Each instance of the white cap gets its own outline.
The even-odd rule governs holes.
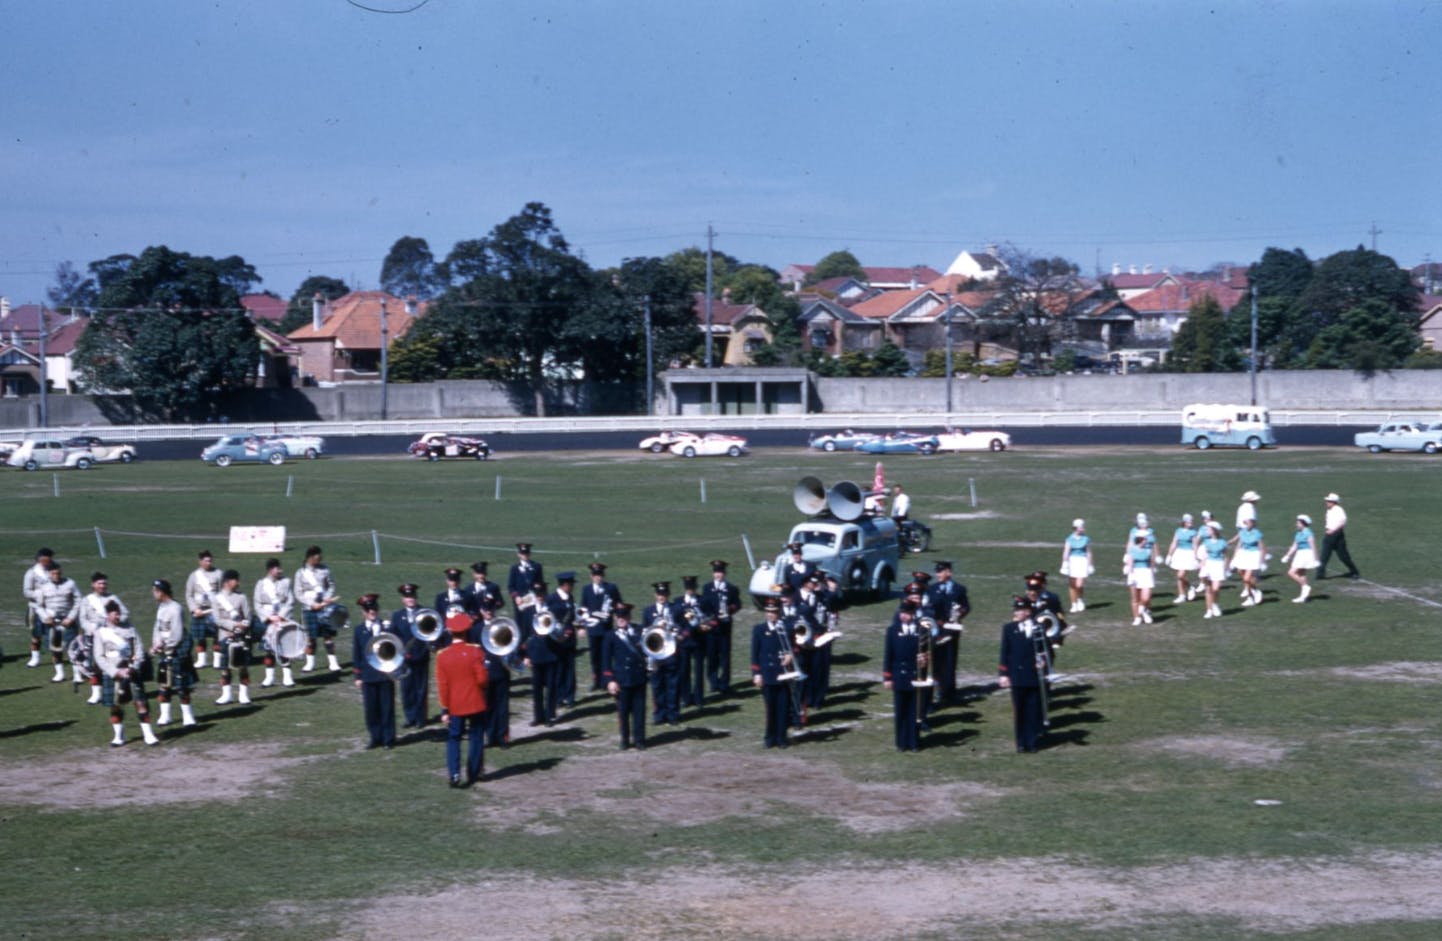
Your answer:
[[[1184,513],[1181,518],[1184,523],[1189,523],[1193,522],[1193,516],[1189,513]]]
[[[1305,514],[1298,514],[1296,519],[1306,525],[1311,526],[1312,521],[1309,515]]]
[[[1260,496],[1256,491],[1248,490],[1242,495],[1241,500],[1244,502],[1254,502],[1260,500]]]
[[[1325,502],[1341,503],[1340,496],[1334,492],[1330,492],[1323,498]]]
[[[1136,525],[1141,528],[1147,528],[1149,521],[1147,515],[1144,513],[1138,513],[1136,517]]]
[[[1081,518],[1077,518],[1072,521],[1072,525],[1074,529],[1080,529],[1084,528],[1084,520]]]

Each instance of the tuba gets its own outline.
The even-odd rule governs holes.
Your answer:
[[[404,644],[399,636],[389,631],[383,631],[372,638],[367,645],[365,657],[366,663],[376,670],[389,676],[393,679],[397,678],[404,664],[403,653]]]
[[[657,619],[650,628],[646,629],[642,635],[642,647],[652,668],[661,661],[672,657],[676,651],[676,645],[674,633],[670,628],[670,620]]]
[[[423,608],[417,612],[412,633],[415,639],[424,643],[433,643],[440,639],[444,629],[442,618],[438,612],[430,608]]]
[[[486,652],[499,659],[505,660],[515,653],[520,643],[520,631],[515,621],[505,617],[497,617],[485,624],[481,640],[482,645]]]
[[[555,640],[560,640],[563,629],[558,618],[549,609],[541,608],[536,613],[533,620],[533,629],[538,636],[549,637]]]

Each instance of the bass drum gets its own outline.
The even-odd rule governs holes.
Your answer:
[[[294,621],[288,621],[275,626],[271,645],[272,649],[277,656],[284,659],[293,659],[304,656],[307,645],[307,637],[304,628]]]

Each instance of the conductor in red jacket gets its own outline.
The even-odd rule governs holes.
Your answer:
[[[480,645],[465,642],[465,636],[474,623],[470,614],[458,611],[446,618],[446,627],[451,633],[453,642],[437,655],[435,665],[442,719],[448,729],[446,758],[451,788],[468,787],[482,777],[486,703],[486,693],[489,677],[485,664],[485,652]],[[463,781],[460,772],[460,743],[463,732],[468,735],[467,776]]]

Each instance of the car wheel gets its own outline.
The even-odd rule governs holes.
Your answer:
[[[319,456],[319,452],[314,448],[308,448],[305,452],[304,457],[308,460],[316,460]]]
[[[1430,455],[1437,453],[1438,445],[1434,442],[1427,442],[1423,447],[1423,452]]]
[[[273,451],[268,455],[267,459],[269,463],[275,466],[279,466],[283,464],[285,460],[285,454],[281,451]]]
[[[683,450],[683,456],[689,458],[694,458],[697,452],[695,448],[691,446],[686,446]]]
[[[1003,441],[999,439],[992,439],[989,445],[989,449],[994,452],[999,452],[1005,450],[1005,445]]]
[[[664,450],[664,446],[659,442],[653,442],[649,449],[651,453],[656,454],[660,453]]]
[[[738,446],[732,445],[727,452],[728,456],[735,458],[741,456],[741,450]]]
[[[1195,447],[1199,450],[1208,450],[1211,446],[1211,442],[1206,436],[1200,436],[1194,441]]]
[[[84,470],[90,467],[92,462],[87,458],[79,458],[76,462],[75,467],[80,470]]]
[[[426,457],[429,462],[437,462],[439,459],[439,455],[432,452],[428,452]]]
[[[1261,448],[1261,442],[1259,438],[1255,436],[1250,436],[1246,442],[1246,447],[1250,450],[1257,450]]]
[[[483,451],[477,451],[474,456],[477,461],[484,461],[487,457],[487,453]]]
[[[918,451],[923,455],[929,456],[934,454],[937,450],[935,446],[927,444],[929,445],[922,445],[918,447]]]
[[[822,449],[827,452],[834,452],[836,449],[836,445],[834,441],[827,441],[823,443]]]
[[[225,468],[231,465],[233,459],[228,455],[221,455],[216,457],[214,462],[217,467]]]
[[[38,469],[38,464],[35,460],[31,459],[30,460],[26,460],[23,466],[26,471],[34,471]]]
[[[923,553],[928,551],[930,547],[932,534],[930,528],[923,524],[915,523],[914,528],[913,544],[915,553]]]
[[[1370,454],[1377,454],[1381,453],[1383,449],[1380,445],[1373,444],[1366,447]]]
[[[133,454],[129,452],[122,452],[119,459],[120,459],[121,463],[128,464],[132,462],[135,459]]]

